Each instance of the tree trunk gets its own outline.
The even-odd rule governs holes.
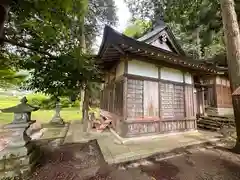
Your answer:
[[[221,0],[222,20],[223,18],[224,33],[227,53],[228,69],[231,85],[231,87],[232,91],[236,90],[237,86],[238,88],[240,84],[240,36],[238,23],[234,5],[234,0]],[[236,100],[234,95],[233,97],[233,104],[235,119],[237,135],[236,148],[240,150],[240,111],[237,105]]]
[[[10,1],[4,0],[0,2],[0,38],[3,38],[4,30],[4,23],[7,18],[8,12],[10,7],[9,6],[9,2]],[[1,41],[0,44],[2,43]]]
[[[83,125],[83,132],[88,132],[88,125],[89,117],[88,119],[89,109],[89,89],[87,85],[87,83],[84,91],[84,98],[82,107],[83,113],[82,111],[83,115],[83,119],[82,117]]]

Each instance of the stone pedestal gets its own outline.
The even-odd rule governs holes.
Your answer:
[[[30,126],[30,123],[25,123],[23,124],[9,124],[4,126],[4,129],[8,129],[12,131],[13,132],[12,135],[10,142],[8,146],[10,148],[21,147],[26,145],[26,143],[27,143],[32,139],[25,134],[25,130]]]
[[[31,152],[29,155],[29,150],[26,146],[26,144],[30,142],[30,137],[26,136],[26,131],[30,125],[29,123],[26,123],[22,124],[9,124],[4,126],[0,131],[0,137],[2,132],[2,134],[4,139],[0,139],[3,141],[7,142],[7,143],[6,147],[2,148],[0,152],[0,179],[3,178],[11,178],[19,176],[27,176],[30,171],[32,162],[30,160]]]
[[[55,114],[50,123],[59,124],[64,125],[65,124],[63,120],[60,115],[61,105],[58,101],[56,104],[56,107]]]

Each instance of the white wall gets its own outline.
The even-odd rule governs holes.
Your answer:
[[[161,68],[160,73],[161,71],[161,79],[166,80],[177,82],[183,82],[183,73],[179,70],[171,68],[169,68],[163,67],[165,68]]]
[[[193,84],[193,78],[191,74],[187,72],[186,74],[185,72],[185,83],[189,84]]]
[[[157,67],[153,64],[141,61],[135,60],[130,60],[132,61],[128,61],[128,74],[138,75],[148,77],[154,78],[158,78],[158,67]]]
[[[124,74],[124,63],[122,60],[118,65],[116,69],[116,78]]]

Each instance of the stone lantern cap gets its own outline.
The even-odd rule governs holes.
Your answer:
[[[36,111],[40,108],[38,107],[36,107],[31,105],[27,103],[27,99],[28,98],[24,97],[20,100],[21,103],[15,106],[3,109],[0,110],[4,113],[30,113],[34,111]]]

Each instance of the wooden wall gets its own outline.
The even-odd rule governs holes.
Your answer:
[[[101,92],[100,102],[100,108],[102,109],[110,112],[113,113],[118,116],[112,123],[114,129],[118,131],[119,127],[116,126],[119,125],[119,121],[123,118],[123,91],[124,83],[123,79],[119,79],[119,80],[111,82],[110,84],[105,84],[105,86]]]
[[[103,99],[102,108],[109,111],[124,117],[121,123],[121,130],[120,135],[126,137],[131,137],[141,135],[154,134],[189,130],[196,128],[195,113],[194,109],[193,80],[192,75],[187,72],[182,72],[176,69],[162,67],[161,69],[153,64],[143,62],[139,62],[136,60],[130,60],[121,81],[117,80],[113,83],[108,83],[105,87],[102,94],[103,94],[102,99]],[[126,91],[124,94],[124,88]]]
[[[230,85],[229,80],[225,77],[221,76],[217,76],[216,81],[216,94],[217,108],[231,108],[232,106],[232,101]]]
[[[144,76],[136,74],[132,74],[134,71],[127,71],[132,73],[127,75],[127,110],[126,121],[123,122],[123,129],[125,129],[121,135],[127,137],[131,137],[141,135],[145,135],[162,133],[182,131],[188,130],[196,128],[195,114],[194,107],[193,79],[191,73],[184,73],[178,70],[170,68],[158,68],[159,78],[152,78],[153,73],[149,76]],[[156,71],[153,67],[151,71]]]

